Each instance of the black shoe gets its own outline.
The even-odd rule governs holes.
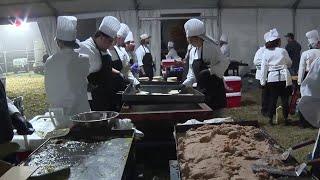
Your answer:
[[[273,120],[270,119],[269,121],[269,125],[272,126],[274,126]]]
[[[262,116],[264,117],[268,117],[268,113],[264,111],[261,111]]]
[[[289,120],[287,119],[285,119],[284,122],[284,126],[289,126],[291,124]]]

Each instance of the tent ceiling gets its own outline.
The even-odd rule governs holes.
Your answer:
[[[35,17],[55,15],[76,14],[95,12],[122,10],[143,9],[168,9],[213,8],[217,8],[219,4],[221,8],[292,8],[296,2],[300,2],[298,8],[320,8],[320,0],[195,0],[144,0],[69,0],[18,0],[0,0],[0,18],[6,19],[9,16],[23,16],[27,14],[31,17]]]

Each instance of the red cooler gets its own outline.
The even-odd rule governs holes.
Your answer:
[[[162,66],[164,71],[166,68],[167,67],[175,66],[175,64],[176,64],[174,59],[170,59],[166,60],[168,59],[163,59],[162,62]]]
[[[240,107],[241,105],[241,92],[238,92],[234,93],[226,93],[227,101],[227,108],[231,108]]]
[[[233,91],[230,91],[226,90],[227,93],[241,92],[242,84],[241,77],[237,76],[224,76],[225,81],[228,86],[229,87],[233,89]]]

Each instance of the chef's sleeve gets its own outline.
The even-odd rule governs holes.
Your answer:
[[[299,65],[298,75],[298,79],[297,81],[298,85],[302,85],[301,84],[303,80],[306,69],[306,62],[307,60],[306,53],[302,53]]]
[[[292,61],[290,57],[289,56],[288,52],[284,50],[283,53],[286,63],[287,67],[291,67],[292,63]]]
[[[260,66],[261,64],[261,47],[256,53],[254,57],[254,61],[253,62],[255,66]]]
[[[143,65],[143,62],[142,61],[145,54],[144,51],[141,50],[141,48],[138,48],[135,52],[138,64],[139,67]]]
[[[182,83],[187,87],[192,87],[195,82],[196,84],[196,79],[194,74],[193,72],[192,65],[189,64],[189,67],[186,80]]]
[[[261,56],[263,57],[261,63],[261,77],[260,82],[261,86],[265,86],[267,81],[268,69],[268,65],[265,55]]]
[[[134,86],[139,85],[137,84],[141,84],[140,83],[134,76],[130,70],[127,72],[127,77],[131,84],[132,82]]]
[[[230,62],[227,58],[220,50],[217,46],[214,46],[214,49],[210,52],[213,52],[214,53],[210,56],[213,58],[209,58],[210,62],[210,70],[211,74],[214,74],[220,78],[222,78],[230,63]]]

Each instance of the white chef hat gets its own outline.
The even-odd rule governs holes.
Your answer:
[[[74,41],[76,40],[77,32],[76,25],[77,27],[77,18],[73,16],[58,16],[57,21],[57,26],[56,39],[62,40],[65,41]]]
[[[187,37],[200,36],[200,37],[205,36],[205,26],[203,22],[198,19],[191,19],[187,21],[184,25],[185,30],[186,34]]]
[[[222,34],[220,38],[220,41],[227,42],[228,42],[228,38],[226,34]]]
[[[269,42],[269,40],[270,32],[268,32],[264,34],[264,38],[265,42]]]
[[[174,43],[171,41],[168,42],[168,47],[174,47]]]
[[[270,29],[268,41],[273,41],[277,39],[280,39],[280,36],[276,28],[275,28],[271,30]]]
[[[319,39],[319,34],[317,30],[313,30],[308,32],[307,31],[306,36],[308,39],[309,44],[314,44],[319,42],[320,38]]]
[[[130,31],[129,27],[125,24],[123,23],[120,24],[120,29],[118,30],[117,35],[122,37],[125,38],[126,38],[128,34]]]
[[[120,22],[115,17],[111,16],[107,16],[105,17],[104,17],[100,25],[99,30],[105,34],[111,37],[111,38],[115,38],[119,29],[120,29]]]
[[[140,37],[141,40],[147,39],[151,37],[152,36],[150,36],[147,34],[142,34]]]
[[[134,41],[133,37],[133,33],[130,31],[125,39],[125,43],[126,42]]]

